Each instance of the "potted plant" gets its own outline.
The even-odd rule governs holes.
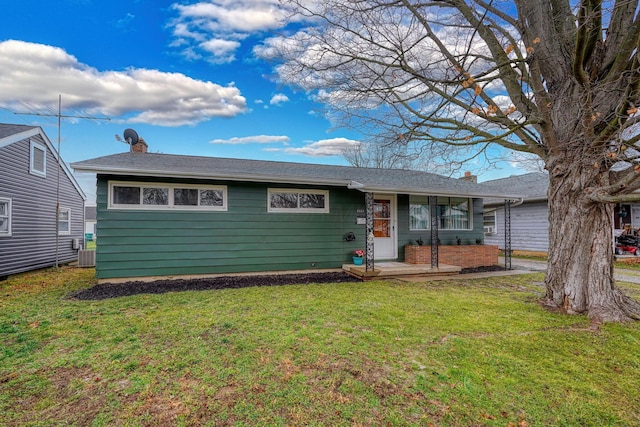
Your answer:
[[[363,263],[363,259],[365,252],[363,249],[358,249],[353,251],[353,261],[354,265],[362,265]]]

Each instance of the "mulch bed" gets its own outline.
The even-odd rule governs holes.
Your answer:
[[[286,274],[274,275],[228,276],[220,277],[189,279],[178,279],[158,280],[149,282],[139,281],[132,281],[121,283],[105,283],[96,285],[90,288],[78,291],[69,295],[69,299],[82,300],[98,300],[142,294],[159,294],[171,292],[241,288],[259,286],[277,286],[297,284],[312,284],[355,282],[360,282],[362,280],[343,272],[329,272],[323,273]],[[464,269],[459,273],[463,274],[492,271],[503,271],[504,267],[494,266],[489,267],[469,268]]]
[[[288,274],[274,275],[229,276],[208,278],[160,280],[149,282],[135,281],[120,283],[103,283],[74,293],[68,296],[72,299],[83,300],[97,300],[142,294],[160,294],[170,292],[240,288],[259,286],[278,286],[296,284],[353,282],[361,282],[361,280],[342,272],[331,272],[325,273]]]

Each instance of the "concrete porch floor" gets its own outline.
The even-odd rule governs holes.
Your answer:
[[[447,275],[456,275],[461,271],[461,267],[457,266],[439,264],[441,265],[437,268],[431,268],[430,264],[412,264],[401,262],[375,262],[373,271],[366,271],[366,265],[344,264],[342,267],[343,271],[363,279],[364,280],[369,280],[377,278],[398,278],[410,276]]]

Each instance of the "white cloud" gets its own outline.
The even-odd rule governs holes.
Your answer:
[[[283,150],[285,153],[292,154],[300,154],[315,157],[321,157],[337,155],[341,155],[345,149],[356,146],[361,144],[361,142],[344,138],[335,138],[331,139],[325,139],[310,143],[302,147],[290,147]]]
[[[278,105],[282,103],[290,101],[289,100],[289,99],[285,94],[279,93],[277,94],[276,94],[271,98],[270,103],[272,105]]]
[[[208,59],[213,62],[227,62],[234,59],[233,52],[229,50],[222,53],[216,50],[208,50],[200,43],[210,39],[237,43],[233,45],[228,43],[229,48],[233,47],[234,52],[240,45],[239,40],[242,40],[253,34],[282,28],[287,22],[288,13],[278,0],[209,0],[187,5],[176,3],[172,6],[178,12],[178,16],[170,25],[173,29],[174,36],[182,42],[191,40],[213,58]],[[192,49],[185,48],[185,52],[192,58],[194,57]]]
[[[201,2],[190,5],[173,4],[183,19],[207,20],[207,27],[236,32],[248,32],[261,31],[280,27],[284,14],[277,1],[263,0],[239,0],[235,1],[217,0],[213,0],[206,2]]]
[[[125,116],[125,121],[132,123],[144,123],[165,126],[191,125],[217,117],[232,117],[247,111],[246,101],[238,89],[231,84],[223,86],[207,81],[195,80],[183,74],[163,72],[158,70],[132,68],[122,71],[101,71],[80,62],[61,48],[21,41],[9,40],[0,43],[0,106],[14,110],[25,104],[44,107],[56,104],[60,93],[66,108],[83,110],[91,114],[101,114],[112,117]]]
[[[200,47],[207,52],[213,54],[211,61],[217,63],[232,62],[235,58],[234,53],[239,46],[240,48],[240,43],[236,41],[232,41],[219,39],[211,39],[211,40],[201,43]]]
[[[256,136],[238,137],[234,137],[227,139],[215,139],[209,142],[212,144],[226,144],[235,145],[255,143],[261,144],[280,143],[288,146],[290,139],[288,136],[262,135],[254,135]]]

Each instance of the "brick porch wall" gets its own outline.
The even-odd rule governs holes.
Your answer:
[[[472,268],[476,267],[497,265],[499,251],[497,245],[444,245],[438,247],[439,257],[438,256],[439,263],[444,264],[458,266],[464,268]],[[412,264],[431,264],[431,246],[405,245],[405,262]]]

